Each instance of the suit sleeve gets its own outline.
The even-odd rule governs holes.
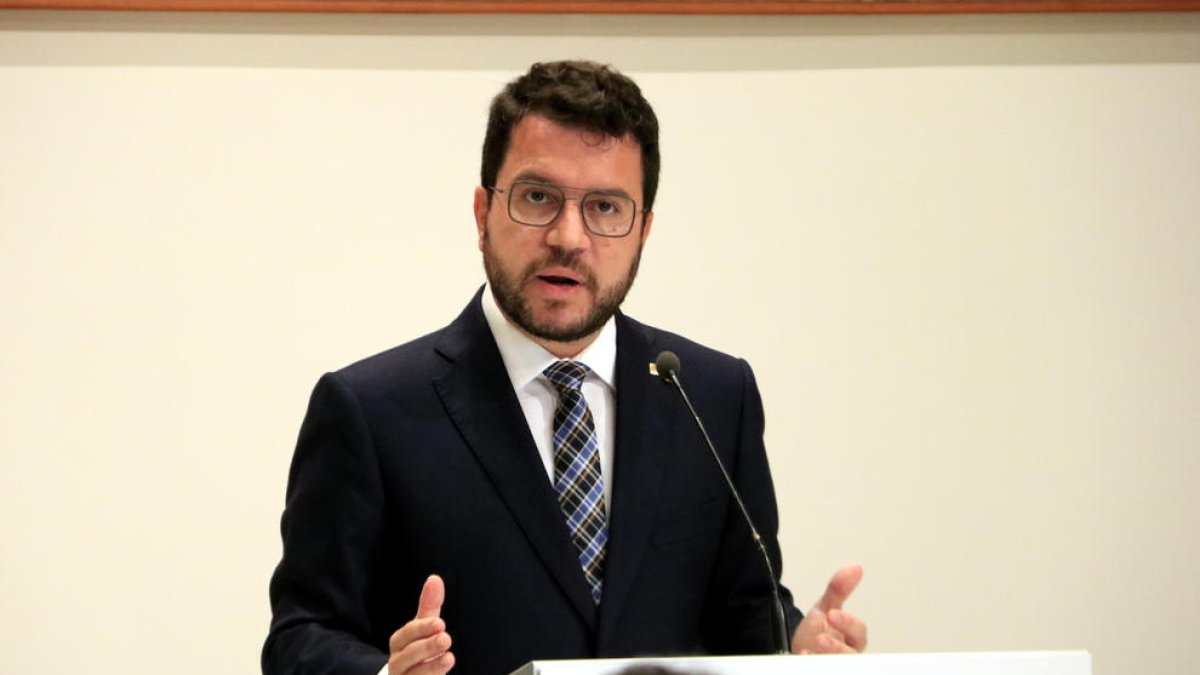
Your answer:
[[[731,498],[714,578],[721,580],[710,597],[707,643],[718,653],[763,653],[773,651],[770,616],[774,612],[770,598],[772,591],[765,564],[735,503]],[[727,459],[731,476],[740,491],[765,545],[777,578],[782,574],[782,560],[777,538],[778,514],[774,488],[763,439],[765,422],[762,402],[753,373],[748,363],[741,359],[741,405],[736,454]],[[780,585],[789,639],[802,618],[788,589]]]
[[[292,461],[282,522],[283,556],[269,584],[273,618],[262,656],[263,675],[375,675],[386,663],[387,633],[373,626],[370,601],[380,559],[384,510],[382,485],[373,443],[358,401],[336,374],[326,374],[314,389]]]

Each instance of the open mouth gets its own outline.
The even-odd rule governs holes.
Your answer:
[[[579,281],[566,277],[554,275],[539,275],[539,279],[556,286],[565,287],[571,287],[580,285]]]

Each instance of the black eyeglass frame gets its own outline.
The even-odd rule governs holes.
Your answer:
[[[632,231],[639,214],[644,217],[650,211],[646,209],[638,209],[637,201],[628,195],[584,188],[577,188],[530,180],[516,180],[507,189],[491,186],[487,187],[488,190],[505,197],[507,204],[507,210],[509,218],[522,225],[530,227],[543,228],[550,227],[561,215],[566,202],[574,198],[579,202],[580,218],[588,232],[597,236],[616,239],[628,236]],[[519,219],[512,213],[512,189],[518,185],[529,185],[558,190],[563,196],[563,204],[559,206],[558,211],[545,223],[540,224],[530,223]],[[627,229],[622,234],[609,234],[595,230],[591,225],[584,209],[584,203],[594,195],[601,195],[607,197],[617,197],[629,200],[634,206]],[[584,191],[583,195],[579,197],[569,197],[565,194],[566,190]]]

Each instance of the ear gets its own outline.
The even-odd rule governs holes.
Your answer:
[[[640,235],[641,243],[644,247],[644,245],[649,236],[654,217],[654,212],[646,212],[643,217],[643,224]]]
[[[483,247],[483,243],[486,231],[487,218],[490,207],[489,199],[490,193],[486,188],[480,186],[475,188],[473,208],[475,218],[477,226],[478,242],[478,247],[482,251]]]

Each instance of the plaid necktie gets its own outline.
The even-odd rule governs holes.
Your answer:
[[[581,391],[581,385],[590,369],[577,362],[560,360],[545,369],[544,373],[557,390],[559,397],[554,418],[554,483],[570,534],[579,553],[579,561],[596,604],[600,604],[603,582],[603,568],[606,555],[607,531],[606,514],[597,440],[591,413]]]

